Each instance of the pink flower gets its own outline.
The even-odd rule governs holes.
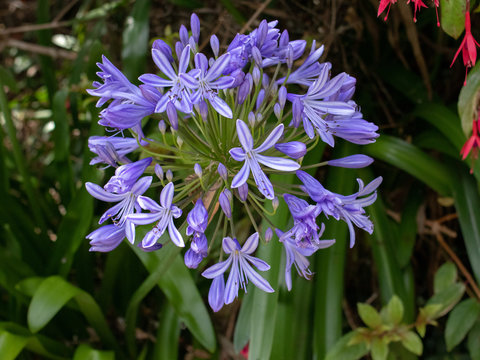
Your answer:
[[[422,0],[407,0],[407,5],[411,1],[414,3],[414,15],[413,19],[415,23],[417,21],[416,17],[416,13],[418,9],[419,11],[422,7],[427,8],[427,7],[423,2]]]
[[[464,85],[466,84],[467,76],[468,69],[475,66],[477,53],[476,46],[480,46],[480,45],[473,37],[471,31],[471,24],[469,11],[466,11],[465,18],[465,35],[463,40],[460,46],[455,55],[450,67],[452,67],[461,50],[462,52],[463,62],[466,69]]]
[[[461,150],[460,153],[462,156],[462,160],[466,159],[470,152],[472,152],[472,161],[477,159],[478,157],[478,150],[480,146],[480,138],[478,134],[478,123],[480,120],[480,113],[479,116],[478,120],[474,120],[473,122],[472,129],[472,134],[470,138],[466,141]],[[473,173],[473,163],[471,168],[470,173]]]
[[[384,19],[385,22],[387,20],[391,5],[395,3],[396,3],[397,0],[380,0],[377,16],[378,18],[382,12],[388,7],[387,13]]]

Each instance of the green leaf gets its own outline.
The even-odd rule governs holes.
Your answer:
[[[472,130],[472,124],[474,119],[474,115],[477,109],[478,98],[478,94],[480,90],[480,62],[476,66],[471,69],[468,75],[467,82],[462,88],[460,92],[458,103],[458,111],[461,119],[461,123],[463,131],[466,137],[470,137]],[[458,1],[463,2],[462,0],[449,0],[452,2]]]
[[[480,283],[480,214],[478,210],[480,207],[480,200],[477,185],[472,176],[465,171],[458,170],[457,173],[457,178],[453,193],[455,201],[455,208],[456,208],[468,257],[477,283]]]
[[[73,360],[114,360],[115,358],[113,351],[103,351],[94,349],[89,346],[85,344],[81,344],[76,350],[74,354]]]
[[[401,342],[404,347],[408,350],[414,354],[419,356],[422,355],[423,351],[423,345],[422,341],[419,336],[412,331],[408,331],[404,336]]]
[[[474,360],[480,360],[480,320],[476,319],[478,320],[469,333],[467,343],[467,345],[471,359]]]
[[[456,39],[461,35],[464,29],[465,25],[465,0],[440,0],[440,8],[441,16],[440,23],[442,28],[447,34]]]
[[[382,323],[382,319],[380,315],[377,310],[370,305],[368,304],[361,303],[357,303],[357,307],[359,315],[363,322],[369,327],[373,329],[381,325]]]
[[[457,276],[457,269],[455,265],[451,262],[446,262],[438,269],[435,275],[434,280],[434,293],[438,293],[446,289],[456,282]]]
[[[145,71],[146,61],[146,57],[149,53],[148,49],[149,35],[149,24],[150,0],[137,0],[134,4],[131,14],[127,18],[123,33],[122,59],[123,61],[123,71],[127,78],[131,79],[135,79]]]
[[[163,308],[159,321],[157,336],[157,340],[155,344],[153,359],[178,359],[179,337],[180,339],[181,322],[170,303],[167,302]]]
[[[37,332],[47,325],[50,321],[70,300],[74,299],[81,311],[106,345],[116,348],[116,342],[107,324],[102,312],[92,297],[84,291],[72,285],[59,276],[52,276],[45,279],[40,285],[34,294],[27,313],[27,320],[29,328],[33,333]]]
[[[2,360],[10,360],[10,359],[14,360],[20,352],[21,352],[28,342],[28,337],[16,335],[0,329],[0,353],[2,357]]]
[[[267,262],[271,267],[269,271],[262,273],[262,277],[266,279],[276,291],[273,293],[267,293],[255,287],[247,296],[253,296],[253,300],[249,349],[249,358],[254,359],[269,359],[271,352],[277,312],[280,268],[282,256],[283,246],[279,241],[271,241],[267,246],[263,246],[258,249],[256,255],[261,259]],[[285,203],[281,203],[277,210],[275,215],[270,217],[270,219],[276,228],[284,229],[287,224],[289,216],[289,212]],[[293,183],[295,175],[273,175],[271,181],[277,181],[280,176],[283,183]],[[264,229],[270,225],[265,221],[261,223]]]
[[[251,318],[253,303],[253,296],[244,296],[241,305],[240,309],[235,326],[233,342],[234,346],[234,351],[238,354],[248,343],[250,338]],[[252,287],[254,286],[249,284],[247,287],[247,294],[251,294]]]
[[[332,246],[317,253],[315,261],[315,287],[313,331],[313,359],[323,360],[326,354],[342,336],[343,322],[343,315],[342,302],[344,295],[344,281],[345,261],[349,238],[348,228],[344,223],[331,218],[325,222],[325,231],[322,238],[329,239],[336,238],[336,243]],[[355,173],[351,169],[337,168],[330,168],[326,181],[326,188],[339,194],[350,194],[354,191],[355,179]],[[355,153],[355,146],[341,141],[335,148],[332,158],[340,158]]]
[[[371,355],[373,360],[384,360],[387,358],[389,350],[387,340],[383,339],[374,338],[371,345]]]
[[[365,343],[361,343],[353,345],[348,345],[351,340],[355,334],[354,332],[349,332],[338,340],[328,353],[324,360],[339,360],[337,359],[346,360],[355,360],[360,359],[368,353],[367,347]]]
[[[172,305],[180,319],[182,320],[193,335],[203,346],[211,352],[215,352],[216,344],[215,333],[209,315],[202,298],[194,281],[189,271],[184,264],[182,257],[180,255],[176,255],[171,265],[158,282],[159,286]],[[161,251],[146,253],[134,246],[136,254],[150,273],[154,272],[156,268],[162,263],[163,257],[162,252],[167,251],[167,246]],[[176,247],[170,245],[174,250],[179,251]]]
[[[439,317],[444,315],[449,312],[462,297],[465,291],[465,285],[460,283],[456,283],[451,285],[447,288],[435,294],[428,300],[427,305],[437,304],[442,306],[436,311],[435,317]]]
[[[391,299],[387,305],[387,312],[389,320],[394,324],[398,324],[402,321],[403,317],[404,309],[403,304],[401,300],[398,296],[394,295]]]
[[[471,298],[463,301],[454,308],[447,319],[445,331],[445,338],[447,349],[447,351],[450,351],[463,340],[478,318],[480,314],[480,303],[475,299]]]
[[[18,91],[17,82],[14,77],[11,73],[10,70],[0,66],[0,82],[2,83],[9,88],[12,92],[16,92]]]
[[[447,196],[450,192],[450,175],[445,166],[413,145],[402,140],[391,136],[383,135],[377,139],[375,143],[367,145],[363,148],[366,153],[376,158],[384,161],[405,171],[423,182],[441,194]]]

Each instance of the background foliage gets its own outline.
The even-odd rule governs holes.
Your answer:
[[[390,12],[388,24],[376,18],[376,2],[335,0],[305,2],[275,0],[263,2],[222,0],[118,1],[12,1],[0,4],[1,24],[0,106],[2,111],[0,133],[0,353],[2,359],[190,359],[243,358],[248,351],[249,359],[358,359],[366,355],[376,359],[445,359],[480,358],[480,227],[479,166],[469,175],[469,165],[458,158],[478,98],[480,65],[471,70],[467,84],[462,90],[464,72],[460,64],[448,67],[458,44],[437,27],[433,8],[423,10],[413,24],[411,8],[399,2]],[[96,63],[104,53],[134,82],[138,75],[153,67],[148,50],[154,38],[172,38],[179,25],[188,21],[192,10],[201,18],[204,46],[213,32],[228,40],[241,31],[248,31],[264,18],[280,20],[280,28],[288,28],[292,38],[315,39],[326,46],[325,59],[357,78],[356,98],[366,118],[381,127],[381,137],[364,151],[377,159],[372,171],[332,168],[316,174],[333,192],[348,193],[357,176],[367,181],[380,174],[384,179],[378,201],[368,209],[376,228],[372,237],[360,233],[355,248],[347,251],[347,226],[335,222],[327,225],[326,238],[337,238],[337,245],[318,253],[312,266],[315,275],[312,281],[297,279],[290,294],[281,284],[278,274],[270,271],[267,278],[278,291],[270,295],[249,287],[248,295],[214,314],[204,305],[209,283],[183,265],[178,248],[167,247],[156,253],[142,253],[125,243],[110,254],[89,253],[86,237],[102,210],[84,188],[84,181],[98,182],[110,173],[87,165],[92,156],[86,145],[87,136],[101,133],[95,101],[84,92],[95,78]],[[458,1],[442,1],[440,6],[452,6],[452,11],[442,13],[441,20],[450,36],[459,37]],[[327,148],[306,161],[314,162],[355,152],[351,145],[340,143],[333,149]],[[281,262],[280,250],[273,242],[258,256],[270,262]],[[273,221],[280,225],[289,222],[287,212],[280,210]],[[479,16],[472,14],[474,36],[480,36],[475,26]]]

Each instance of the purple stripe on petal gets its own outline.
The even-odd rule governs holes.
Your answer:
[[[246,161],[240,170],[235,176],[232,181],[231,187],[234,188],[240,187],[242,185],[246,183],[250,174],[250,167],[248,163]]]
[[[106,191],[103,188],[96,184],[89,182],[88,181],[85,185],[87,191],[95,198],[103,201],[110,202],[116,202],[120,201],[125,198],[125,194],[113,194]]]
[[[207,81],[212,81],[219,77],[228,64],[230,60],[230,55],[231,54],[227,53],[218,58],[209,70],[207,75],[205,79]]]
[[[178,72],[181,73],[185,73],[187,69],[189,63],[190,57],[190,47],[188,44],[183,50],[181,55],[179,63],[179,67]]]
[[[240,250],[240,247],[239,247],[237,242],[231,238],[230,237],[226,237],[223,239],[222,246],[222,247],[225,253],[230,254],[236,250]]]
[[[131,192],[136,195],[140,195],[144,193],[149,188],[151,184],[153,179],[152,176],[145,176],[147,177],[140,178],[132,187]]]
[[[142,247],[147,248],[155,245],[156,244],[158,239],[160,238],[161,234],[154,230],[149,231],[145,236],[142,241]]]
[[[158,212],[163,210],[163,208],[158,205],[155,201],[147,197],[143,196],[139,196],[137,200],[137,201],[141,208],[145,210],[149,210],[154,212]]]
[[[153,60],[157,66],[169,79],[173,80],[177,77],[175,72],[172,66],[165,55],[160,51],[156,49],[152,49],[152,56]]]
[[[228,105],[224,100],[217,96],[214,96],[210,101],[210,103],[215,110],[221,115],[227,118],[228,118],[232,119],[233,115],[232,111]]]
[[[257,148],[255,150],[256,153],[260,153],[265,151],[275,145],[282,135],[284,130],[284,125],[280,124],[273,130],[261,145]]]
[[[269,293],[273,293],[275,291],[274,290],[271,286],[267,280],[266,280],[253,270],[253,269],[247,262],[243,257],[240,257],[240,262],[243,270],[246,275],[251,282],[260,289],[264,291]]]
[[[159,220],[162,216],[162,213],[156,212],[154,213],[139,213],[131,214],[127,216],[127,220],[132,222],[133,224],[138,225],[147,225]]]
[[[213,310],[215,312],[219,311],[223,306],[224,302],[225,284],[224,280],[223,275],[214,278],[211,285],[208,296],[208,300],[209,304]]]
[[[256,250],[258,246],[259,238],[258,232],[256,232],[250,236],[246,241],[243,246],[241,250],[241,252],[247,254],[251,254]]]
[[[230,148],[229,152],[233,159],[237,161],[244,161],[246,157],[245,151],[242,149],[244,148],[236,147],[231,149]]]
[[[238,265],[238,260],[236,257],[233,261],[233,263],[232,268],[227,281],[225,289],[225,304],[229,304],[233,302],[236,297],[238,296],[238,292],[240,283],[240,279]]]
[[[170,209],[172,203],[174,192],[174,184],[170,182],[162,189],[160,196],[160,204],[166,209]]]
[[[202,276],[206,278],[212,279],[222,275],[230,266],[232,261],[231,257],[228,258],[228,259],[222,262],[215,264],[207,269],[202,273]]]
[[[266,166],[276,170],[283,171],[295,171],[299,169],[300,165],[296,162],[292,160],[278,157],[272,157],[268,156],[260,155],[257,154],[255,157],[258,161]]]
[[[250,255],[244,255],[245,258],[251,263],[260,271],[267,271],[270,269],[270,265],[264,261],[260,259]]]
[[[171,240],[176,246],[181,247],[185,247],[185,245],[182,237],[180,233],[174,224],[172,218],[170,218],[170,221],[168,225],[168,230],[170,237]]]
[[[253,148],[253,139],[249,129],[246,123],[239,119],[237,119],[236,123],[237,135],[242,146],[245,150],[247,152],[252,150]]]

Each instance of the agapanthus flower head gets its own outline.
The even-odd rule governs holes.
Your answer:
[[[276,21],[263,21],[250,33],[237,35],[222,53],[218,36],[212,35],[209,40],[213,56],[204,54],[200,46],[200,19],[193,13],[189,26],[181,25],[177,41],[173,46],[160,39],[153,41],[151,53],[158,72],[139,76],[142,85],[136,87],[105,57],[100,65],[100,81],[93,84],[90,94],[99,97],[98,106],[105,105],[98,122],[108,130],[117,129],[113,137],[90,137],[89,146],[96,156],[91,163],[103,163],[117,169],[103,187],[87,182],[86,189],[99,200],[115,203],[100,219],[100,223],[113,220],[88,235],[92,251],[111,251],[125,238],[144,251],[157,251],[170,242],[179,247],[185,247],[184,258],[186,267],[197,268],[203,261],[214,264],[203,272],[203,276],[213,280],[207,300],[214,311],[233,301],[249,281],[265,292],[274,292],[273,288],[257,271],[267,271],[271,266],[252,255],[259,245],[259,228],[266,232],[263,247],[272,244],[273,230],[258,225],[257,220],[278,210],[282,198],[287,203],[294,224],[283,232],[277,231],[286,251],[285,276],[287,287],[291,288],[291,269],[294,265],[301,277],[312,277],[307,257],[318,249],[330,246],[335,240],[321,240],[324,227],[322,221],[326,216],[345,221],[349,226],[352,246],[355,238],[353,225],[370,232],[374,228],[364,209],[375,200],[380,178],[365,186],[360,180],[358,193],[346,196],[330,192],[315,179],[301,170],[303,160],[320,140],[334,147],[335,137],[360,145],[376,141],[378,127],[364,119],[353,98],[357,79],[343,72],[335,73],[330,63],[320,61],[324,48],[314,42],[302,62],[306,44],[305,40],[292,40],[287,30],[278,30]],[[308,168],[328,165],[356,168],[368,165],[372,159],[360,154],[316,164],[308,164]],[[302,182],[303,196],[288,179],[295,171]],[[241,245],[235,238],[254,228],[256,232]],[[136,239],[138,226],[150,226],[142,239]],[[219,260],[211,259],[212,254],[219,255]],[[382,2],[384,8],[394,1]],[[159,203],[151,199],[159,195]],[[229,271],[226,283],[223,275]],[[206,231],[210,222],[215,225]],[[477,142],[470,147],[476,150]]]

